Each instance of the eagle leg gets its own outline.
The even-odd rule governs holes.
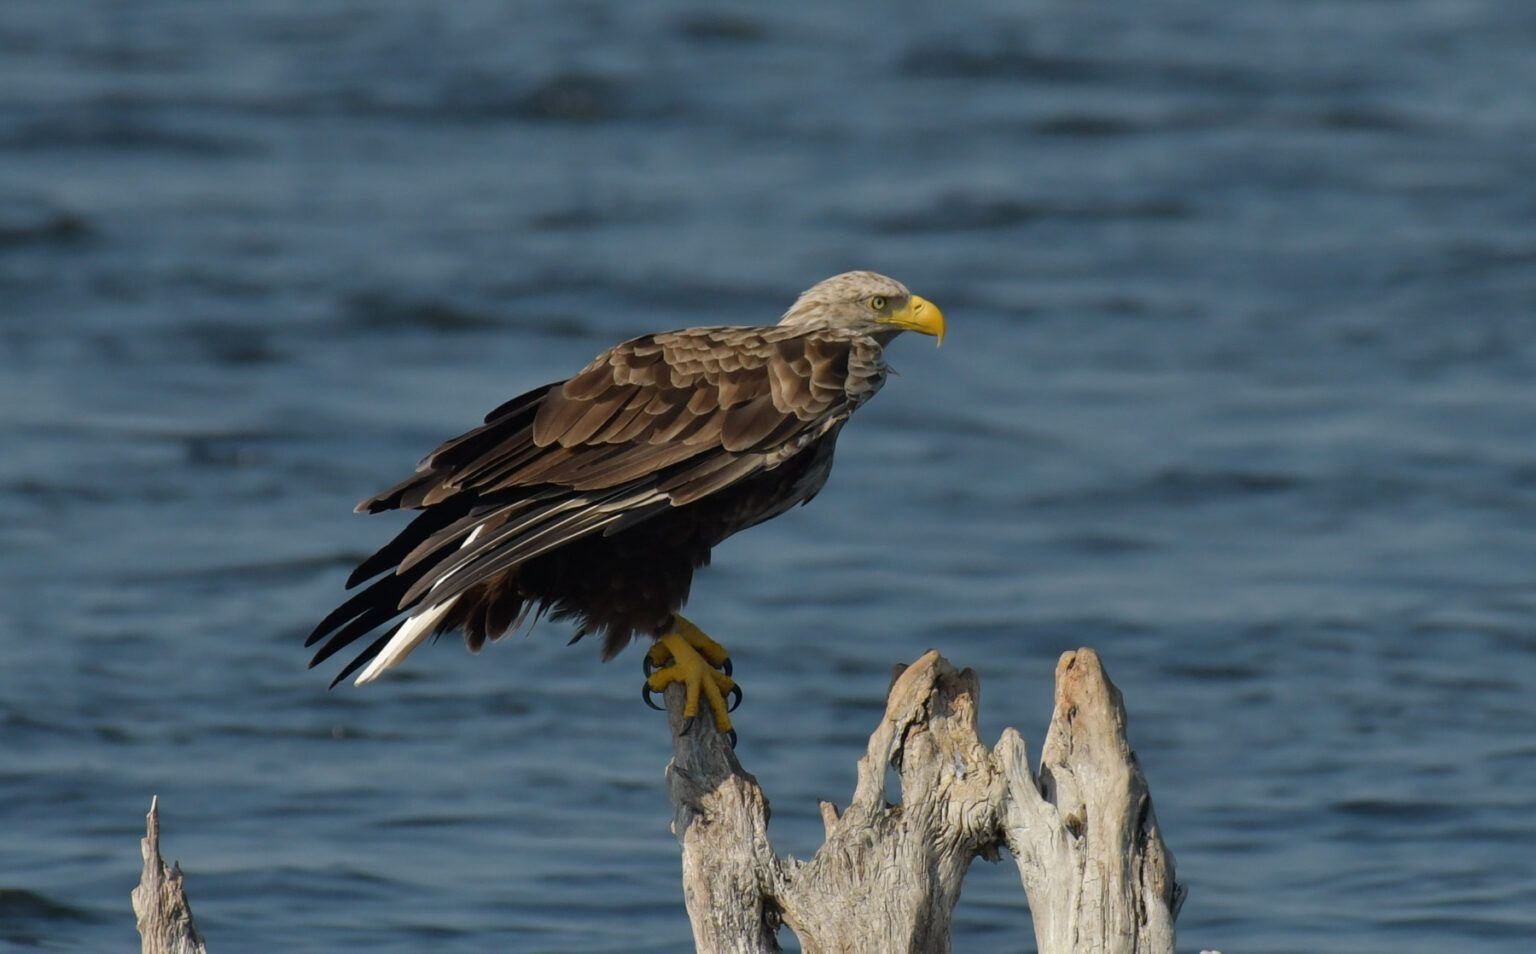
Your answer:
[[[734,707],[726,701],[733,695],[739,703],[741,691],[732,678],[719,670],[730,663],[725,649],[684,618],[677,616],[671,630],[660,637],[647,653],[646,692],[660,692],[673,683],[681,683],[686,687],[685,720],[699,713],[701,697],[711,711],[716,729],[722,733],[733,733],[729,713]]]

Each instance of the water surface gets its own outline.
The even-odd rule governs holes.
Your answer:
[[[1179,922],[1183,948],[1254,952],[1526,952],[1536,934],[1536,628],[1536,334],[1536,10],[1514,0],[1105,3],[825,4],[280,2],[228,5],[9,0],[0,19],[0,949],[131,950],[138,836],[153,792],[212,950],[665,952],[689,945],[661,771],[670,749],[663,721],[637,703],[638,656],[605,666],[555,624],[471,658],[449,642],[419,652],[398,676],[359,692],[304,669],[303,633],[339,599],[347,569],[400,524],[350,515],[352,502],[401,477],[421,454],[515,392],[570,373],[613,340],[666,327],[771,320],[810,282],[853,266],[889,272],[946,308],[952,331],[942,351],[905,339],[890,351],[899,374],[845,432],[833,481],[813,505],[727,542],[696,586],[690,614],[732,646],[747,690],[739,753],[773,799],[776,847],[805,857],[819,844],[818,797],[845,803],[893,664],[933,646],[982,673],[985,738],[1011,723],[1040,740],[1060,652],[1095,645],[1128,700],[1130,729],[1189,898]],[[1027,950],[1033,942],[1011,864],[973,868],[955,925],[957,951]]]

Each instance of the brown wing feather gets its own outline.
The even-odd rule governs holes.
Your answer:
[[[708,328],[648,336],[612,348],[563,385],[550,390],[541,403],[522,447],[495,446],[488,455],[517,463],[515,467],[495,466],[495,459],[477,461],[458,475],[445,475],[444,488],[486,494],[523,486],[552,483],[586,491],[613,487],[671,467],[702,453],[752,451],[765,438],[811,428],[817,420],[848,405],[846,392],[815,386],[810,377],[819,370],[804,340],[808,335],[788,329]],[[819,345],[816,355],[845,353],[854,345],[846,338]]]
[[[432,506],[466,493],[482,498],[535,487],[557,486],[576,491],[604,490],[659,473],[704,454],[764,452],[824,429],[833,419],[842,419],[880,383],[877,347],[867,340],[777,328],[703,328],[643,337],[612,348],[566,382],[539,389],[501,406],[483,426],[445,443],[423,460],[416,475],[358,506],[370,510]]]

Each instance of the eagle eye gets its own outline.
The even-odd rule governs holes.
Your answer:
[[[887,298],[877,295],[871,298],[869,303],[872,308],[877,311],[883,311],[887,305]]]

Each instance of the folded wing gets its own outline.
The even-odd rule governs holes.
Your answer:
[[[430,634],[453,625],[452,601],[519,565],[595,533],[615,533],[667,511],[688,506],[784,462],[833,432],[884,381],[878,346],[870,339],[778,326],[769,328],[700,328],[641,337],[609,349],[571,379],[527,392],[491,412],[483,425],[443,444],[422,460],[412,477],[357,506],[365,512],[415,508],[423,512],[391,542],[360,564],[348,582],[350,588],[387,572],[332,613],[311,634],[308,645],[325,640],[312,666],[408,610],[412,615],[377,638],[337,679],[373,661],[358,681],[372,679]],[[472,649],[518,622],[510,618],[499,631],[466,633]]]

